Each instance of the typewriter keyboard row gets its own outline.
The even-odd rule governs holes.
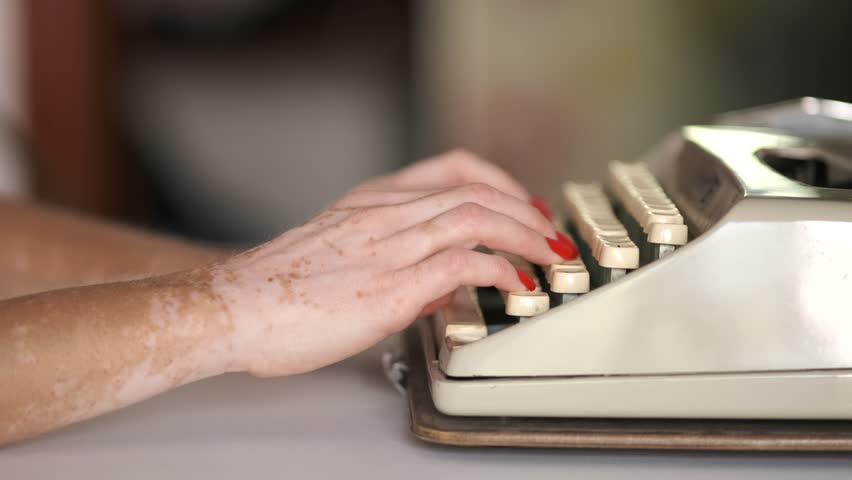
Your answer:
[[[579,247],[578,258],[543,267],[535,266],[516,256],[500,252],[493,252],[506,258],[517,268],[526,273],[535,281],[536,287],[533,291],[501,292],[493,288],[472,288],[459,290],[457,303],[459,310],[439,320],[445,336],[458,343],[468,343],[572,301],[593,289],[618,280],[641,266],[666,256],[687,242],[688,231],[680,212],[644,165],[612,162],[605,186],[597,183],[565,183],[562,192],[566,217],[552,216],[556,229]]]

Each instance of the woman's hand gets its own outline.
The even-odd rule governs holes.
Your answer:
[[[506,259],[472,250],[477,244],[512,253],[538,264],[556,263],[576,250],[557,239],[553,224],[527,201],[528,193],[506,174],[490,164],[466,154],[451,153],[361,185],[315,218],[270,242],[196,273],[202,276],[212,297],[220,300],[232,326],[232,368],[266,376],[305,372],[339,361],[370,346],[407,326],[420,314],[431,310],[461,285],[492,286],[508,291],[525,289],[517,271]]]
[[[0,301],[0,366],[0,384],[12,387],[0,390],[0,444],[25,438],[114,410],[192,381],[231,371],[248,371],[257,375],[284,375],[308,371],[333,363],[368,347],[439,305],[445,297],[460,285],[495,286],[506,291],[524,289],[524,278],[503,258],[471,250],[479,244],[516,254],[538,264],[549,264],[576,253],[575,247],[555,238],[554,226],[528,200],[529,194],[501,170],[470,155],[457,152],[420,163],[358,187],[314,219],[253,250],[199,268],[129,281],[83,286]],[[69,218],[64,221],[85,240],[96,230],[118,241],[115,255],[131,257],[120,265],[143,265],[167,244]],[[176,261],[167,265],[191,265],[201,260],[188,249],[168,248]],[[102,242],[84,251],[105,254]]]

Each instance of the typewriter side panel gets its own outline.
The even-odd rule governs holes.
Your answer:
[[[852,419],[852,411],[847,401],[852,395],[852,370],[751,374],[632,377],[599,377],[568,379],[469,380],[463,381],[448,379],[433,369],[432,386],[433,400],[438,410],[448,415],[468,416],[630,418],[820,419]],[[612,401],[626,398],[630,401]]]
[[[610,284],[536,318],[458,348],[442,359],[441,368],[450,377],[520,377],[594,375],[646,375],[852,368],[852,324],[847,303],[852,296],[852,208],[849,203],[809,199],[757,198],[741,200],[716,226],[675,253]]]
[[[458,379],[448,377],[440,370],[432,330],[425,322],[418,325],[422,351],[414,353],[424,355],[431,396],[437,410],[448,415],[502,417],[644,418],[793,419],[851,419],[852,413],[848,400],[852,396],[852,370],[731,374],[513,378]]]

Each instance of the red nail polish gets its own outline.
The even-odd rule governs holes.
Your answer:
[[[529,275],[522,270],[516,269],[518,278],[524,285],[529,291],[534,291],[536,287],[535,282],[531,279]]]
[[[578,249],[576,245],[570,239],[560,232],[556,232],[558,241],[566,246],[567,250],[571,252],[567,259],[573,259],[577,257],[578,253]]]
[[[564,259],[568,260],[576,258],[577,254],[576,248],[571,244],[567,244],[556,239],[546,238],[547,242],[552,251],[560,256]]]
[[[533,197],[530,201],[531,205],[540,211],[546,218],[551,219],[553,218],[553,214],[549,207],[548,207],[547,203],[543,198],[539,197]]]

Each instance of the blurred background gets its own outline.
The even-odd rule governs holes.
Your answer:
[[[359,181],[455,146],[468,148],[502,165],[534,191],[554,200],[561,181],[601,177],[607,160],[633,158],[679,124],[709,122],[720,112],[807,95],[852,101],[852,71],[846,51],[852,43],[852,2],[841,0],[420,0],[112,0],[0,0],[0,192],[11,193],[210,241],[235,244],[258,242],[305,220]]]

